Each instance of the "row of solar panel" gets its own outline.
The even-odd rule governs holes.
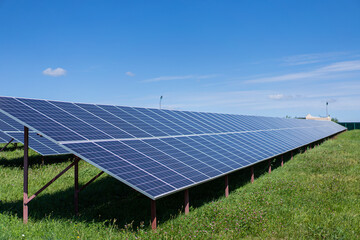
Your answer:
[[[91,163],[102,169],[106,169],[120,180],[156,198],[173,191],[188,187],[207,180],[272,157],[333,134],[339,130],[334,125],[331,130],[318,127],[304,129],[301,133],[296,130],[275,130],[241,133],[183,137],[139,140],[115,141],[88,143],[65,144],[85,159],[91,159]]]
[[[225,114],[199,113],[151,109],[56,102],[50,101],[0,97],[0,110],[5,112],[17,121],[25,124],[37,132],[41,133],[55,143],[65,145],[71,152],[103,170],[112,176],[154,199],[239,169],[344,130],[344,128],[332,122],[321,122],[291,119],[286,119]]]
[[[11,142],[16,143],[23,143],[24,136],[23,131],[24,127],[19,123],[2,113],[0,113],[0,143],[8,143],[11,139],[15,139]],[[44,156],[51,155],[69,154],[69,151],[60,146],[53,142],[39,135],[34,132],[29,132],[29,147]]]
[[[189,135],[231,132],[251,131],[272,129],[287,128],[321,126],[325,124],[321,122],[305,122],[300,120],[262,117],[256,117],[226,114],[205,113],[138,108],[103,105],[79,104],[72,103],[26,99],[16,99],[8,98],[2,100],[2,109],[6,111],[11,107],[14,117],[27,116],[27,121],[33,128],[41,128],[44,134],[53,136],[54,140],[59,141],[72,141],[108,139],[121,139],[155,137]]]

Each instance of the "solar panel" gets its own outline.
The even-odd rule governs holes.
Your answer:
[[[54,155],[68,154],[70,152],[64,149],[63,147],[46,138],[45,138],[33,131],[29,131],[29,144],[30,148],[34,150],[43,156]],[[23,143],[24,136],[23,131],[23,126],[13,119],[0,112],[0,141],[8,143],[12,138],[14,143],[18,142]]]
[[[0,132],[0,143],[8,143],[12,138],[1,131]]]
[[[181,190],[221,176],[292,150],[345,130],[342,126],[332,122],[237,115],[233,114],[208,113],[140,108],[107,105],[85,104],[17,98],[0,97],[0,110],[8,116],[57,144],[61,144],[66,149],[126,184],[141,192],[152,199],[156,199]]]

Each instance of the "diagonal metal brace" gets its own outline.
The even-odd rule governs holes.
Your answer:
[[[86,187],[94,181],[104,173],[104,171],[101,172],[94,177],[83,186],[79,189],[79,192],[86,188]]]
[[[38,195],[54,182],[56,180],[65,173],[72,167],[74,166],[75,162],[73,162],[61,172],[57,175],[51,180],[46,184],[39,190],[26,201],[26,205],[27,204]]]
[[[12,138],[0,151],[1,152],[15,139]]]

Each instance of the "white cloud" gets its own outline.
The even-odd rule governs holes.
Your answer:
[[[62,68],[58,68],[54,69],[50,68],[48,68],[44,70],[43,73],[45,75],[56,77],[66,75],[66,70]]]
[[[288,100],[298,98],[302,98],[302,95],[292,95],[276,94],[272,94],[268,95],[268,98],[274,100]]]
[[[203,79],[213,78],[219,75],[212,75],[193,75],[175,76],[163,76],[149,79],[142,81],[145,82],[157,82],[162,81],[177,80],[194,79],[198,79],[196,80]]]
[[[339,58],[350,54],[351,53],[343,52],[330,52],[328,53],[320,53],[304,54],[292,56],[287,57],[283,58],[283,62],[287,65],[301,65],[330,61],[334,61]]]
[[[135,76],[135,74],[129,71],[125,73],[126,75],[131,77]]]
[[[347,61],[334,63],[311,71],[303,72],[299,72],[295,73],[276,76],[253,79],[245,81],[245,83],[263,83],[274,82],[289,81],[296,80],[313,78],[320,77],[326,77],[330,76],[335,73],[340,73],[354,71],[360,71],[360,60],[357,60],[353,61]]]
[[[285,96],[282,94],[275,94],[267,96],[271,99],[278,100],[283,99]]]

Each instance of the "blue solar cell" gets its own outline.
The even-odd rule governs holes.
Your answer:
[[[23,122],[27,122],[27,125],[37,129],[41,129],[42,133],[48,136],[51,136],[54,140],[58,141],[75,140],[87,140],[74,132],[63,126],[32,108],[29,107],[18,100],[13,98],[0,97],[0,109],[6,112],[11,113],[12,116]]]
[[[185,177],[196,182],[199,176],[199,175],[203,175],[205,177],[202,179],[206,179],[206,176],[202,174],[202,173],[171,156],[152,146],[148,143],[143,141],[126,141],[126,144],[131,147],[138,150],[139,151],[152,159],[155,159],[160,163],[167,166],[168,167],[177,171],[175,172],[179,172]]]
[[[39,135],[34,132],[29,132],[29,147],[44,156],[49,155],[53,155],[68,154],[69,151],[49,140]],[[23,131],[24,127],[16,121],[2,113],[0,113],[0,130],[1,134],[6,136],[6,142],[9,142],[10,139],[15,139],[11,142],[15,143],[19,143],[17,142],[23,143],[24,136]]]
[[[160,132],[166,133],[167,136],[171,135],[181,135],[181,133],[167,126],[161,122],[143,113],[142,112],[130,107],[121,107],[121,110],[147,124],[153,127],[157,132],[162,131]]]
[[[0,143],[8,143],[12,138],[4,133],[0,131]]]
[[[203,133],[216,133],[217,131],[207,126],[203,123],[193,118],[186,113],[185,112],[177,111],[166,111],[167,113],[168,114],[177,119],[178,119],[186,124],[191,126],[197,129]]]
[[[197,118],[213,128],[216,128],[219,133],[226,132],[230,132],[239,131],[239,128],[235,127],[237,126],[232,124],[228,121],[226,123],[224,120],[220,119],[214,114],[197,112],[193,112],[193,113],[195,116]]]
[[[107,136],[104,136],[105,139],[109,139],[114,138],[112,139],[121,138],[132,138],[132,136],[124,131],[120,128],[95,115],[90,112],[86,110],[85,104],[79,106],[72,103],[61,102],[49,101],[49,103],[53,104],[61,108],[61,109],[74,116],[78,119],[88,124],[99,131],[106,135]]]
[[[295,119],[287,119],[226,114],[189,112],[100,105],[71,103],[37,100],[8,98],[0,97],[0,109],[13,117],[16,121],[20,121],[50,139],[55,145],[62,144],[68,148],[75,154],[92,164],[100,168],[112,176],[154,199],[220,176],[318,140],[339,132],[345,130],[342,126],[329,122],[320,122]]]
[[[191,130],[186,129],[186,126],[179,125],[175,123],[170,121],[166,118],[162,116],[161,111],[162,110],[155,109],[137,108],[133,108],[145,115],[150,117],[155,120],[162,123],[163,124],[179,133],[181,134],[179,135],[189,135],[194,134],[196,133],[189,131]]]
[[[210,158],[210,159],[214,159],[224,165],[223,167],[219,168],[219,170],[226,171],[230,171],[234,169],[238,168],[241,166],[234,160],[233,160],[225,155],[224,155],[212,148],[211,144],[207,144],[204,140],[200,138],[195,136],[196,137],[191,137],[177,138],[181,141],[201,152]]]
[[[84,139],[92,140],[101,139],[109,139],[109,136],[87,123],[79,119],[78,117],[71,114],[62,109],[47,101],[36,100],[28,99],[20,99],[24,104],[31,105],[32,108],[41,113],[45,115],[59,124],[63,126],[80,136]]]
[[[130,124],[141,131],[136,132],[132,132],[131,134],[139,138],[143,137],[160,136],[166,136],[167,134],[159,130],[158,130],[145,122],[131,115],[124,111],[125,107],[121,107],[102,105],[98,106],[115,116]],[[129,131],[125,130],[126,131],[130,133]]]
[[[33,132],[29,132],[29,147],[40,154],[44,156],[55,155],[69,154],[69,151],[64,149],[63,147],[58,145],[43,137]],[[11,132],[11,137],[15,139],[15,142],[19,142],[23,143],[24,133],[22,132]]]
[[[191,123],[184,121],[184,119],[178,118],[172,114],[172,111],[164,110],[159,110],[149,109],[149,110],[166,119],[167,119],[177,125],[185,128],[193,134],[201,134],[205,132],[193,126]]]

